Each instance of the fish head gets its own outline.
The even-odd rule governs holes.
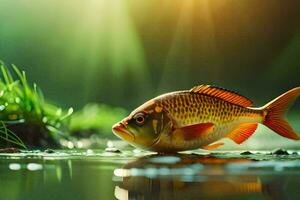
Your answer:
[[[139,148],[147,149],[156,143],[159,139],[160,135],[164,132],[169,131],[170,120],[168,116],[162,108],[156,104],[154,100],[150,100],[144,104],[133,111],[129,116],[125,118],[121,121],[117,123],[112,127],[112,132],[120,138],[128,142],[132,145]]]

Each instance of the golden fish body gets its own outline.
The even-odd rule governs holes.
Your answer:
[[[163,148],[168,147],[171,149],[179,149],[181,150],[194,149],[198,147],[205,146],[225,137],[231,132],[242,124],[249,123],[260,123],[263,119],[263,110],[247,107],[243,107],[218,98],[202,94],[192,93],[189,91],[183,91],[166,94],[154,99],[156,106],[162,107],[169,115],[173,119],[174,127],[179,128],[196,124],[211,123],[215,124],[212,131],[207,134],[200,134],[195,140],[187,140],[183,139],[185,133],[181,132],[173,132],[173,134],[168,134],[162,135],[160,142],[155,145],[155,148]]]
[[[215,142],[225,137],[232,139],[235,143],[240,144],[249,138],[256,130],[258,123],[264,124],[280,135],[297,141],[299,137],[284,118],[285,113],[291,104],[300,95],[300,87],[295,88],[280,96],[264,106],[259,108],[252,107],[253,103],[245,97],[225,89],[207,85],[201,85],[188,90],[169,93],[159,96],[145,103],[136,109],[127,117],[113,126],[113,132],[119,137],[127,141],[137,147],[159,152],[175,152],[200,148],[209,150],[217,148],[224,144]]]

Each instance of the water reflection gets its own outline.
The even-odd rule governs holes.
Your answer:
[[[71,152],[62,152],[42,155],[38,153],[7,157],[0,155],[0,180],[1,195],[0,199],[17,200],[51,200],[55,199],[74,200],[79,200],[146,199],[218,199],[300,199],[299,192],[300,168],[299,155],[283,155],[279,156],[263,154],[247,155],[247,159],[243,158],[240,154],[228,153],[209,155],[197,155],[193,154],[160,156],[156,155],[149,156],[147,152],[134,154],[130,151],[119,153],[91,151],[87,153]]]
[[[21,158],[14,157],[8,158],[8,157],[0,159],[0,183],[1,193],[0,200],[41,200],[39,199],[48,200],[58,199],[71,200],[94,200],[98,199],[105,200],[109,200],[113,199],[115,184],[112,180],[113,170],[122,166],[124,162],[122,157],[117,157],[116,154],[107,158],[103,156],[91,156],[87,155],[83,156],[75,156],[71,153],[68,157],[64,154],[60,155],[52,155],[40,156],[28,156]]]
[[[133,162],[129,163],[122,168],[114,170],[115,181],[119,181],[115,188],[115,197],[118,199],[170,199],[233,199],[237,198],[276,199],[282,199],[282,192],[284,183],[280,176],[266,177],[257,173],[249,173],[249,169],[238,168],[235,170],[234,165],[242,164],[252,166],[253,160],[239,158],[225,159],[208,156],[188,155],[164,156],[158,156],[154,155],[141,158]]]

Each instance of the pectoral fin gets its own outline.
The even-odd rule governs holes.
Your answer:
[[[212,123],[200,123],[202,124],[198,124],[187,126],[180,128],[176,129],[174,132],[174,134],[178,136],[181,135],[181,137],[185,140],[192,140],[196,139],[200,137],[204,134],[206,134],[212,131],[214,126],[214,124]]]
[[[215,143],[210,145],[200,147],[201,149],[210,150],[214,150],[224,145],[224,143],[222,142],[217,142],[219,143]]]
[[[227,137],[233,140],[235,143],[239,144],[243,143],[246,140],[254,133],[257,128],[258,124],[256,123],[247,123],[249,124],[244,124],[240,126],[228,135]]]

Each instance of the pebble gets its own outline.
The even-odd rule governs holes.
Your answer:
[[[117,153],[121,153],[122,152],[118,149],[114,147],[107,147],[106,149],[105,147],[105,152]]]
[[[21,151],[19,149],[15,148],[3,148],[5,149],[0,149],[0,153],[20,153]]]
[[[52,154],[50,153],[55,153],[55,150],[51,149],[47,149],[43,152],[45,153]]]
[[[271,154],[276,155],[288,155],[290,154],[286,151],[288,150],[280,149],[276,149],[272,151]]]
[[[252,155],[253,153],[249,151],[243,151],[245,152],[241,152],[240,155]]]

